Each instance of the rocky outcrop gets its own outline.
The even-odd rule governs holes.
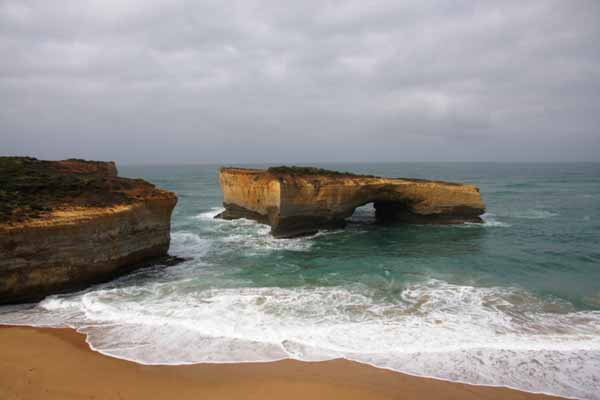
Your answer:
[[[158,188],[143,180],[118,177],[115,164],[110,162],[91,162],[80,160],[42,161],[31,158],[0,157],[0,304],[39,300],[49,294],[82,288],[90,284],[107,280],[132,270],[152,260],[166,255],[169,247],[171,213],[177,201],[175,194]]]
[[[318,229],[343,227],[356,208],[368,203],[374,203],[377,222],[396,222],[426,224],[449,224],[469,222],[481,222],[480,216],[485,208],[477,187],[468,184],[412,179],[375,177],[310,168],[288,167],[277,167],[266,170],[231,168],[221,168],[219,178],[224,197],[225,211],[216,217],[225,219],[248,218],[270,225],[272,234],[277,237],[290,237],[315,233]]]

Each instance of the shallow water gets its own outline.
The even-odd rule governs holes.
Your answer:
[[[487,206],[485,223],[454,226],[374,226],[372,205],[357,209],[346,230],[321,232],[310,238],[280,240],[270,237],[268,227],[246,220],[231,221],[213,220],[222,200],[215,166],[123,167],[120,175],[145,178],[180,195],[174,215],[171,253],[191,259],[172,268],[152,267],[75,294],[51,296],[36,305],[0,308],[0,323],[74,327],[87,334],[90,345],[102,353],[150,364],[263,361],[287,358],[318,360],[341,357],[409,373],[480,384],[500,385],[583,398],[600,399],[600,164],[397,163],[377,164],[320,165],[327,168],[387,176],[441,179],[478,184]]]

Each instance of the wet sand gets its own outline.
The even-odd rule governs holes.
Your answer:
[[[496,399],[500,400],[523,399],[559,399],[555,397],[502,388],[468,385],[406,375],[345,360],[337,360],[312,363],[288,360],[264,363],[217,364],[201,364],[182,366],[147,366],[105,356],[91,350],[86,343],[84,336],[71,329],[44,329],[21,327],[0,327],[0,400],[103,399],[179,399],[229,399],[283,399],[287,400],[330,399],[368,400],[373,399]]]

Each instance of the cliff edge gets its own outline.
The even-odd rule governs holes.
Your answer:
[[[350,217],[357,207],[373,202],[377,221],[428,224],[451,224],[469,222],[481,222],[480,215],[484,213],[485,207],[477,187],[469,184],[402,178],[387,178],[300,167],[274,167],[266,170],[235,168],[221,168],[219,175],[220,183],[224,196],[225,211],[216,217],[225,219],[248,218],[270,225],[272,234],[277,237],[292,237],[315,233],[320,229],[344,227],[346,218]]]
[[[107,280],[132,270],[152,259],[166,255],[170,244],[170,217],[177,200],[176,194],[158,188],[143,180],[118,177],[114,162],[97,162],[80,160],[44,161],[26,157],[0,157],[0,303],[11,303],[40,300],[49,294],[79,289],[91,284]]]

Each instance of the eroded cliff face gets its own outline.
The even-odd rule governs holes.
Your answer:
[[[431,223],[442,224],[472,222],[481,222],[480,216],[485,208],[477,187],[466,184],[410,179],[401,179],[354,175],[307,168],[277,168],[266,170],[255,170],[223,167],[220,171],[220,181],[224,196],[225,211],[217,217],[229,219],[247,217],[271,225],[273,235],[279,237],[290,237],[313,233],[320,229],[344,226],[346,218],[351,216],[356,207],[373,202],[376,210],[376,216],[379,222]]]
[[[272,224],[277,222],[273,219],[279,215],[280,201],[280,182],[276,179],[260,170],[240,169],[221,169],[220,174],[220,184],[224,194],[225,211],[219,215],[220,218],[227,219],[250,218],[266,224]]]
[[[0,184],[3,184],[1,196],[8,200],[0,211],[0,304],[40,300],[49,294],[82,288],[90,284],[104,281],[132,270],[155,258],[166,255],[169,247],[171,213],[177,201],[175,194],[158,188],[144,180],[119,178],[114,163],[88,162],[80,160],[71,160],[51,162],[25,158],[0,158]]]

